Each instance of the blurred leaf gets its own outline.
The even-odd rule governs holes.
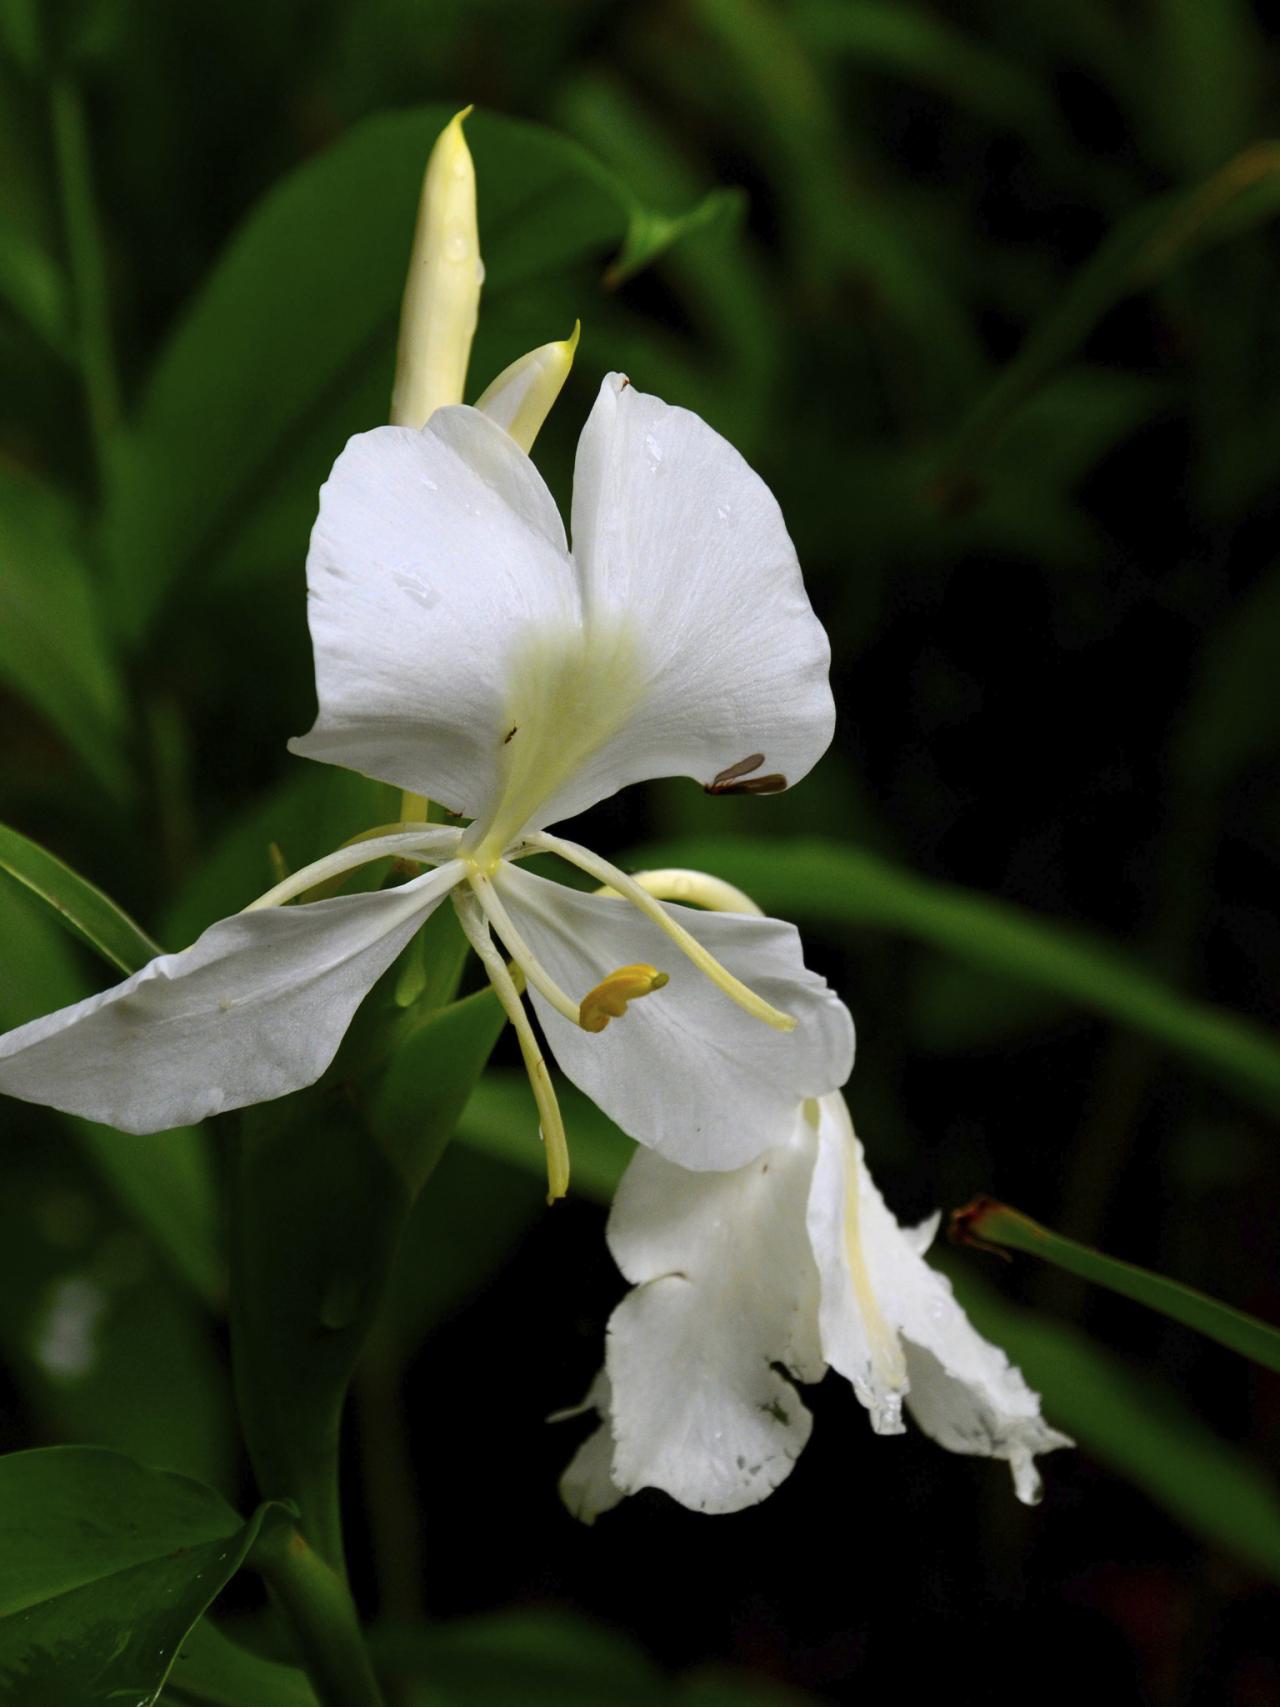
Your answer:
[[[0,212],[0,296],[21,320],[53,349],[63,356],[69,355],[72,347],[70,324],[70,299],[65,275],[43,247],[13,219]]]
[[[1052,307],[1024,341],[1022,347],[970,409],[940,456],[934,492],[943,505],[962,500],[970,479],[1037,390],[1066,361],[1076,354],[1107,312],[1132,293],[1151,287],[1159,278],[1206,247],[1272,219],[1280,209],[1280,144],[1256,143],[1188,193],[1162,196],[1128,213],[1058,295]]]
[[[484,1068],[506,1019],[493,991],[488,988],[423,1016],[411,1015],[409,1025],[401,1027],[391,1058],[362,1102],[368,1127],[415,1196],[432,1173]]]
[[[206,1617],[197,1622],[182,1643],[160,1699],[162,1704],[197,1704],[209,1707],[319,1707],[307,1676],[297,1668],[262,1658],[232,1641]]]
[[[812,49],[823,55],[846,55],[863,63],[899,74],[916,86],[936,88],[980,115],[1042,139],[1053,134],[1058,120],[1044,87],[1016,65],[927,10],[885,0],[804,0],[791,11],[798,33]]]
[[[683,214],[669,215],[637,204],[633,206],[622,248],[607,270],[606,283],[613,287],[620,285],[650,264],[674,244],[687,236],[723,225],[738,226],[745,215],[745,199],[741,190],[719,189],[708,192],[700,202]]]
[[[0,869],[15,870],[8,860],[15,850],[28,875],[23,889],[0,881],[0,940],[10,972],[0,992],[0,1027],[8,1029],[75,1002],[91,993],[64,934],[52,926],[70,923],[60,899],[73,906],[92,932],[116,951],[115,965],[133,958],[137,964],[160,951],[115,905],[37,846],[0,825]],[[158,1134],[131,1135],[69,1116],[60,1116],[125,1208],[206,1304],[216,1307],[224,1290],[217,1197],[208,1136],[201,1128],[181,1128]]]
[[[122,748],[125,721],[124,696],[93,585],[81,553],[75,516],[67,500],[57,491],[0,463],[0,682],[30,702],[78,755],[99,786],[119,799],[127,796],[132,785]]]
[[[1148,100],[1151,129],[1176,171],[1192,174],[1214,169],[1258,134],[1257,97],[1262,87],[1261,68],[1268,50],[1246,0],[1156,0],[1145,22],[1155,63],[1142,91]]]
[[[1004,1246],[1031,1254],[1186,1325],[1266,1368],[1280,1372],[1280,1329],[1170,1278],[1120,1260],[1057,1233],[1010,1206],[982,1196],[951,1215],[950,1234],[961,1242]]]
[[[69,1447],[12,1454],[0,1460],[0,1676],[14,1700],[50,1707],[93,1707],[112,1700],[153,1701],[187,1632],[240,1565],[257,1534],[262,1513],[245,1523],[213,1490],[186,1478],[148,1469],[121,1455],[89,1448]]]
[[[1183,783],[1216,793],[1230,786],[1241,774],[1280,748],[1280,696],[1276,692],[1277,669],[1280,665],[1280,565],[1272,565],[1229,611],[1203,647],[1173,750],[1173,762]]]
[[[117,969],[129,975],[162,952],[115,902],[45,849],[6,825],[0,825],[0,869],[30,890],[72,932]]]
[[[367,388],[372,375],[384,400],[389,393],[396,325],[424,163],[450,108],[434,106],[367,120],[274,188],[247,220],[176,332],[152,376],[130,439],[122,448],[107,519],[121,618],[134,636],[146,627],[169,589],[222,553],[290,467],[313,508],[316,485],[349,433],[385,421],[385,401],[371,414]],[[629,266],[651,258],[679,229],[646,223],[625,188],[577,145],[531,124],[478,112],[467,125],[477,171],[486,305],[547,272],[616,246],[631,232]],[[305,444],[310,473],[303,485],[296,458]]]
[[[741,887],[768,912],[816,924],[866,926],[896,931],[953,955],[974,966],[1047,990],[1158,1040],[1270,1110],[1280,1107],[1280,1047],[1262,1027],[1173,990],[1108,944],[1004,902],[911,874],[866,851],[812,840],[788,840],[783,858],[777,841],[724,837],[645,847],[630,857],[630,868],[684,866],[710,870]]]
[[[960,1055],[997,1046],[1062,1021],[1063,1002],[1046,992],[1030,993],[1023,982],[991,975],[952,959],[928,956],[913,969],[911,1005],[907,1031],[914,1044],[929,1053]]]
[[[340,1515],[335,1504],[340,1420],[350,1381],[380,1300],[411,1201],[407,1185],[355,1115],[333,1075],[309,1092],[247,1110],[241,1121],[230,1221],[232,1349],[241,1422],[263,1496],[297,1502],[309,1541],[339,1575],[344,1571]]]
[[[57,1130],[32,1143],[19,1118],[4,1160],[0,1198],[0,1340],[7,1368],[30,1404],[40,1430],[49,1437],[113,1448],[149,1463],[188,1473],[223,1488],[234,1485],[235,1459],[230,1387],[207,1313],[161,1266],[154,1249],[103,1194],[87,1164]]]
[[[655,1700],[668,1699],[668,1683],[640,1648],[623,1635],[569,1614],[516,1612],[485,1615],[429,1626],[374,1629],[370,1645],[380,1673],[388,1680],[426,1681],[453,1707],[569,1707],[652,1707]]]
[[[948,1265],[959,1299],[980,1332],[1001,1346],[1043,1398],[1045,1415],[1108,1468],[1130,1482],[1195,1535],[1239,1557],[1274,1580],[1280,1580],[1280,1501],[1268,1476],[1215,1437],[1150,1376],[1141,1376],[1077,1331],[1045,1316],[1009,1305],[969,1271]]]
[[[392,1330],[390,1351],[403,1363],[440,1324],[478,1298],[505,1264],[531,1225],[548,1212],[545,1200],[546,1173],[539,1147],[533,1158],[538,1167],[511,1166],[472,1142],[460,1141],[450,1146],[415,1205],[397,1252],[386,1306]],[[490,1072],[476,1088],[476,1096],[491,1082]]]
[[[455,1133],[460,1142],[545,1179],[545,1163],[532,1096],[523,1073],[512,1071],[489,1071],[476,1085]],[[556,1084],[569,1142],[571,1172],[570,1191],[590,1199],[608,1204],[635,1146],[583,1093],[561,1080]]]

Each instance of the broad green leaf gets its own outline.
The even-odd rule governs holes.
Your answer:
[[[1280,1499],[1267,1475],[1236,1450],[1213,1436],[1159,1381],[1139,1374],[1076,1330],[1043,1315],[1009,1305],[968,1270],[948,1265],[959,1299],[980,1332],[1002,1347],[1043,1398],[1045,1415],[1108,1468],[1132,1484],[1194,1534],[1230,1552],[1280,1582]]]
[[[182,1128],[145,1136],[125,1134],[76,1118],[58,1116],[105,1178],[119,1201],[206,1304],[217,1305],[225,1289],[219,1234],[220,1219],[208,1134],[201,1128]],[[36,879],[23,888],[0,879],[0,943],[10,975],[0,987],[0,1029],[9,1029],[74,1002],[91,993],[63,929],[69,918],[60,907],[47,905],[37,884],[47,861],[54,879],[75,894],[81,916],[124,957],[159,951],[112,903],[34,845],[15,837],[15,845]],[[0,866],[11,833],[0,826]]]
[[[397,1039],[392,1056],[363,1102],[367,1125],[414,1194],[418,1192],[435,1167],[483,1070],[506,1020],[493,990],[486,988],[462,1000],[408,1020]]]
[[[475,1087],[458,1124],[456,1139],[480,1152],[545,1178],[545,1163],[532,1096],[523,1073],[503,1070],[487,1072]],[[596,1201],[608,1203],[635,1147],[599,1109],[576,1088],[560,1080],[556,1086],[568,1138],[570,1157],[570,1191]]]
[[[163,1705],[203,1707],[319,1707],[307,1675],[297,1668],[262,1658],[229,1639],[206,1617],[197,1622],[180,1647],[161,1698]]]
[[[367,120],[273,189],[244,224],[161,356],[116,470],[107,523],[123,623],[135,635],[144,629],[171,588],[225,554],[259,507],[284,497],[313,510],[316,488],[348,434],[385,421],[401,296],[425,160],[450,108],[435,105]],[[539,276],[615,249],[633,231],[630,260],[647,260],[679,231],[647,229],[628,192],[578,145],[525,122],[477,112],[466,126],[478,176],[481,241],[486,273],[483,313]],[[477,391],[493,376],[476,375]],[[574,313],[566,303],[565,331]]]
[[[162,951],[114,901],[47,850],[10,827],[0,823],[0,869],[27,888],[54,913],[62,924],[122,973],[131,974]]]
[[[69,295],[65,275],[39,243],[12,218],[0,213],[0,296],[26,324],[62,355],[68,354],[71,345]]]
[[[118,1454],[89,1448],[69,1447],[13,1454],[0,1460],[0,1680],[10,1701],[42,1707],[98,1707],[102,1702],[125,1701],[147,1707],[155,1700],[188,1631],[241,1564],[259,1529],[261,1512],[247,1523],[211,1489],[185,1477],[146,1468]]]
[[[223,1489],[234,1486],[238,1467],[226,1364],[208,1314],[188,1288],[175,1285],[159,1248],[105,1196],[90,1165],[61,1130],[42,1130],[20,1110],[6,1116],[10,1140],[0,1159],[0,1349],[9,1375],[30,1407],[40,1438],[109,1447],[146,1462],[194,1475]]]
[[[965,499],[978,466],[1019,416],[1024,405],[1062,364],[1075,355],[1104,315],[1127,296],[1149,287],[1205,247],[1272,219],[1280,209],[1280,144],[1258,143],[1236,157],[1188,193],[1161,196],[1126,216],[1061,291],[1046,316],[1035,326],[1016,355],[970,409],[939,459],[933,492],[942,504]]]
[[[0,466],[0,682],[35,707],[74,751],[100,788],[118,799],[127,799],[132,785],[123,750],[126,721],[124,696],[96,594],[82,555],[74,511],[62,494],[7,466]]]
[[[1257,134],[1259,126],[1256,110],[1262,87],[1260,72],[1268,47],[1258,30],[1248,0],[1157,0],[1144,23],[1144,35],[1149,35],[1153,61],[1152,73],[1144,83],[1150,125],[1171,165],[1179,172],[1198,173],[1213,169]]]
[[[898,932],[976,966],[1055,994],[1156,1039],[1268,1109],[1280,1108],[1280,1048],[1260,1025],[1174,991],[1105,942],[1001,901],[909,873],[864,850],[809,840],[778,842],[727,837],[644,847],[631,858],[632,867],[680,865],[709,870],[745,889],[766,911],[815,925],[866,926]]]
[[[1057,1233],[1007,1205],[988,1198],[980,1198],[951,1217],[951,1234],[963,1241],[1004,1246],[1031,1254],[1139,1303],[1189,1327],[1269,1369],[1280,1372],[1280,1329],[1173,1279],[1110,1256]]]

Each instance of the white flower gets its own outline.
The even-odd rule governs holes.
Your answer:
[[[793,548],[773,496],[737,453],[697,416],[638,392],[617,374],[606,378],[578,446],[571,553],[553,500],[529,458],[495,420],[467,406],[439,407],[423,429],[389,426],[352,438],[323,489],[307,565],[320,716],[293,750],[429,796],[472,822],[465,828],[402,825],[329,856],[111,990],[0,1037],[0,1090],[134,1131],[162,1130],[312,1083],[332,1058],[360,999],[447,894],[518,1032],[539,1104],[553,1195],[567,1180],[564,1137],[545,1065],[502,951],[518,966],[559,1065],[631,1135],[697,1169],[739,1166],[773,1143],[800,1099],[842,1084],[851,1064],[852,1028],[842,1004],[803,964],[795,930],[771,920],[666,907],[613,866],[545,828],[644,778],[685,774],[715,791],[775,792],[804,776],[828,745],[833,723],[826,638],[807,601]],[[389,852],[434,868],[395,889],[281,907],[329,877]],[[517,862],[535,852],[556,854],[615,893],[589,896],[523,870]],[[650,996],[620,1026],[604,1029],[638,996]]]
[[[789,1380],[817,1381],[829,1365],[849,1380],[879,1434],[901,1433],[903,1403],[924,1432],[951,1450],[1006,1459],[1019,1499],[1032,1504],[1040,1495],[1035,1456],[1071,1442],[1041,1419],[1039,1400],[1001,1351],[974,1331],[946,1280],[923,1260],[939,1218],[913,1229],[899,1227],[871,1179],[843,1097],[835,1092],[798,1109],[781,1143],[743,1168],[723,1173],[693,1173],[657,1156],[637,1151],[620,1185],[607,1230],[611,1251],[633,1288],[609,1321],[606,1365],[579,1410],[596,1410],[602,1421],[571,1461],[561,1483],[566,1505],[587,1522],[642,1486],[660,1488],[691,1509],[715,1513],[737,1511],[760,1501],[786,1477],[809,1436],[812,1418]]]

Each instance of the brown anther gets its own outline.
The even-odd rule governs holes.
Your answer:
[[[748,775],[766,762],[764,753],[754,753],[723,770],[709,783],[704,785],[704,792],[713,796],[733,794],[765,795],[780,792],[787,787],[786,777],[778,772],[755,777]]]

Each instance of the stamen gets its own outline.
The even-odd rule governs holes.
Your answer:
[[[454,891],[454,907],[463,930],[481,962],[503,1009],[514,1028],[539,1115],[541,1136],[546,1152],[549,1204],[566,1194],[569,1181],[569,1154],[564,1126],[550,1075],[510,972],[501,956],[494,948],[485,919],[471,896]]]
[[[470,886],[482,909],[507,952],[528,981],[574,1026],[580,1023],[580,1005],[573,1001],[543,967],[518,929],[490,880],[483,872],[474,869],[467,874]]]
[[[437,829],[422,825],[383,826],[362,834],[332,853],[290,875],[241,910],[247,912],[278,906],[333,878],[383,857],[412,855],[433,863],[441,863],[452,857],[460,836],[459,830],[446,827]]]
[[[583,1030],[593,1033],[602,1032],[612,1019],[622,1017],[630,1001],[641,998],[663,988],[670,981],[667,974],[645,964],[633,964],[617,969],[584,997],[580,1005],[579,1024]]]
[[[524,843],[556,854],[614,890],[666,933],[699,970],[745,1011],[780,1031],[789,1032],[795,1029],[795,1019],[765,1001],[726,969],[635,880],[590,850],[542,831],[528,833],[523,839]]]
[[[662,868],[632,873],[634,882],[659,901],[674,901],[694,905],[709,911],[728,912],[759,917],[763,916],[763,910],[743,891],[717,877],[689,868]],[[610,886],[605,886],[597,893],[618,895]]]

